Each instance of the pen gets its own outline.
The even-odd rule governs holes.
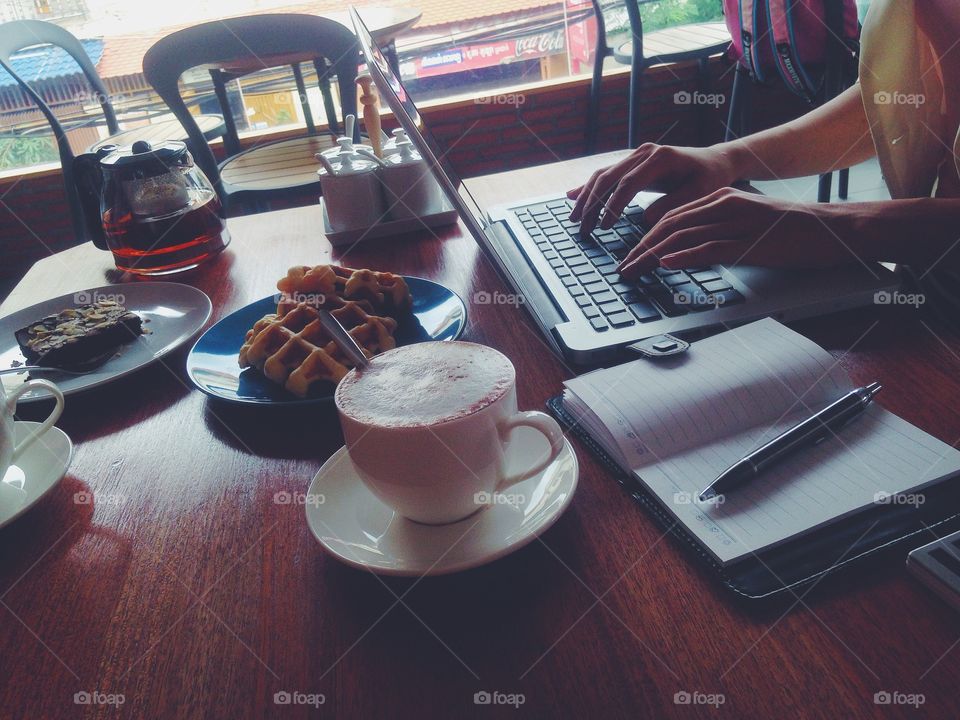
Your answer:
[[[875,395],[882,387],[879,383],[874,382],[866,386],[853,390],[817,413],[796,425],[740,460],[719,475],[699,496],[700,501],[709,500],[751,481],[767,468],[798,449],[816,444],[857,416],[867,408]]]

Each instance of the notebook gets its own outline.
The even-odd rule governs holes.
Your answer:
[[[960,452],[886,410],[876,400],[860,417],[816,446],[801,450],[767,471],[750,484],[728,494],[722,503],[700,503],[696,497],[719,473],[756,448],[855,387],[835,358],[811,341],[769,318],[694,343],[686,353],[654,361],[641,359],[567,380],[561,402],[564,413],[584,430],[624,472],[630,473],[722,567],[796,539],[847,517],[883,505],[923,505],[924,489],[960,472]]]

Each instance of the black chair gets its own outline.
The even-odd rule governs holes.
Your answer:
[[[699,89],[705,93],[708,85],[708,58],[727,51],[731,39],[724,22],[684,24],[645,34],[639,7],[659,0],[592,0],[598,28],[594,65],[589,97],[586,140],[587,153],[594,152],[597,138],[601,87],[604,60],[612,55],[618,63],[631,66],[628,130],[628,148],[637,147],[640,122],[640,98],[644,71],[652,65],[696,60],[699,64]],[[625,9],[631,36],[611,47],[608,36],[608,23],[616,11],[622,14]]]
[[[817,108],[843,92],[857,81],[858,71],[857,64],[858,54],[846,46],[842,40],[842,9],[839,2],[828,0],[825,4],[825,18],[828,30],[825,61],[818,66],[809,68],[810,72],[820,77],[820,86],[812,105]],[[756,81],[742,62],[737,62],[729,107],[725,141],[750,134],[749,120],[752,88]],[[820,174],[818,185],[818,202],[830,202],[832,187],[832,173]],[[849,185],[849,169],[845,168],[838,171],[838,198],[847,200]],[[774,77],[780,77],[774,72]]]
[[[29,96],[51,126],[58,148],[74,232],[79,242],[86,238],[85,222],[75,184],[72,167],[74,156],[69,144],[66,129],[37,91],[11,68],[11,56],[19,50],[38,45],[52,45],[62,48],[75,60],[95,93],[102,109],[107,127],[112,136],[120,131],[115,111],[110,101],[108,92],[89,57],[77,38],[59,26],[47,22],[32,20],[21,20],[0,24],[0,66],[13,77],[25,94]]]
[[[318,166],[313,154],[334,145],[333,135],[312,135],[258,145],[218,163],[187,108],[179,89],[178,80],[185,71],[202,66],[222,68],[245,59],[274,58],[308,53],[319,62],[326,61],[337,79],[343,116],[356,113],[357,101],[356,78],[359,54],[355,36],[344,26],[332,20],[316,16],[295,14],[267,14],[214,21],[181,30],[161,39],[148,50],[143,60],[144,76],[183,125],[196,147],[195,160],[214,184],[228,213],[238,203],[250,203],[259,210],[271,199],[297,194],[319,194]]]
[[[224,149],[228,157],[239,154],[242,150],[236,122],[232,112],[226,84],[262,69],[262,62],[259,67],[225,68],[211,68],[209,72],[216,97],[225,121]],[[330,71],[326,61],[320,58],[311,60],[315,69],[330,133],[339,135],[339,125],[336,115],[336,109],[331,90]],[[304,77],[300,62],[291,62],[291,67],[308,135],[317,135],[318,133],[308,99]]]

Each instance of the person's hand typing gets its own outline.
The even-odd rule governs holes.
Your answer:
[[[860,215],[852,204],[842,205],[796,203],[728,188],[724,188],[666,213],[627,256],[618,268],[623,277],[630,279],[661,265],[669,269],[697,267],[719,264],[803,268],[830,267],[858,261],[863,234],[857,231]]]
[[[708,194],[737,180],[737,172],[729,152],[711,148],[693,148],[666,146],[646,143],[635,150],[621,162],[594,173],[584,185],[568,192],[567,196],[576,201],[570,215],[570,221],[581,223],[581,233],[588,234],[594,230],[599,219],[601,228],[609,228],[616,222],[625,207],[639,191],[650,190],[667,193],[644,210],[644,223],[649,227],[657,223],[665,213]]]

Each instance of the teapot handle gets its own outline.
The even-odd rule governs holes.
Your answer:
[[[100,167],[101,154],[97,153],[87,153],[76,157],[73,162],[73,168],[74,183],[83,217],[87,238],[99,249],[108,250],[101,214],[101,194],[103,179]]]

